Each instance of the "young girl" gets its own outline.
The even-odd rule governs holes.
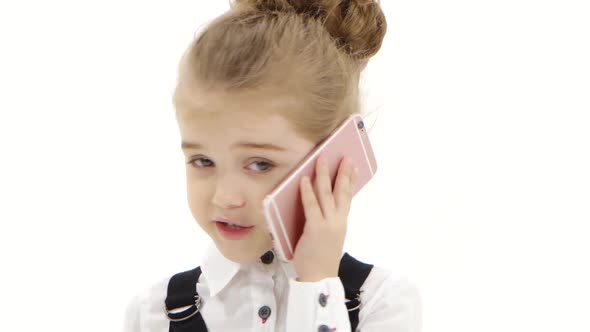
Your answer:
[[[132,332],[197,331],[320,331],[407,332],[420,330],[420,301],[415,287],[405,279],[381,268],[360,262],[342,251],[355,178],[355,167],[347,157],[342,160],[333,187],[321,158],[316,164],[316,176],[313,182],[304,177],[300,185],[306,220],[304,232],[297,245],[293,260],[286,263],[275,256],[261,210],[262,199],[324,138],[348,116],[359,112],[358,95],[359,76],[368,61],[380,48],[386,29],[386,21],[378,3],[372,0],[234,0],[229,11],[212,22],[190,46],[181,59],[174,101],[186,163],[188,199],[191,212],[199,225],[212,238],[212,243],[198,268],[168,277],[137,296],[128,307],[124,330]]]

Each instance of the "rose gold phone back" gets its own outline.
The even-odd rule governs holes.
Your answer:
[[[297,171],[288,176],[270,193],[265,198],[263,204],[263,210],[265,214],[267,223],[275,245],[275,249],[284,260],[291,260],[298,240],[303,232],[305,218],[300,195],[299,184],[302,176],[309,175],[313,182],[315,178],[315,163],[319,154],[324,157],[328,165],[330,176],[334,185],[340,161],[345,155],[352,159],[355,166],[359,168],[359,176],[356,185],[353,189],[353,195],[359,192],[373,176],[377,169],[377,163],[360,115],[352,115],[337,130],[337,134],[331,136],[314,148],[302,162],[296,167]]]

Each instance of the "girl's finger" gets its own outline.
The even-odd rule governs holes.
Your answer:
[[[344,212],[348,213],[350,206],[354,185],[354,181],[355,179],[352,162],[346,156],[340,163],[334,191],[335,201],[337,208],[340,212]]]
[[[317,198],[322,211],[325,218],[329,219],[334,212],[335,208],[335,203],[332,190],[332,186],[329,171],[326,165],[325,158],[319,157],[316,163],[316,173],[315,184],[317,191]]]
[[[318,202],[313,191],[310,180],[308,176],[304,176],[301,180],[300,185],[301,196],[306,222],[313,220],[323,220],[323,216]]]

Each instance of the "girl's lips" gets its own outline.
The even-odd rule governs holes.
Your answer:
[[[253,225],[244,225],[240,223],[233,222],[230,220],[222,218],[221,218],[213,220],[216,222],[220,222],[235,225],[243,227],[253,227]]]
[[[227,239],[232,240],[238,240],[243,238],[249,234],[253,230],[254,226],[244,227],[237,227],[239,228],[230,227],[227,223],[223,222],[216,222],[216,227],[221,236]]]

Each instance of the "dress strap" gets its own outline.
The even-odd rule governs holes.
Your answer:
[[[165,311],[167,316],[170,321],[169,332],[206,332],[207,328],[200,311],[202,304],[201,299],[197,291],[196,285],[201,274],[201,267],[195,269],[176,274],[170,280],[168,284],[167,295],[165,302]],[[176,309],[186,308],[179,312]]]
[[[345,253],[341,260],[338,274],[343,284],[345,292],[345,296],[348,301],[346,304],[348,311],[351,327],[351,331],[355,331],[359,322],[359,312],[361,304],[360,297],[361,291],[360,289],[370,273],[374,265],[364,263],[354,258],[347,253]]]

